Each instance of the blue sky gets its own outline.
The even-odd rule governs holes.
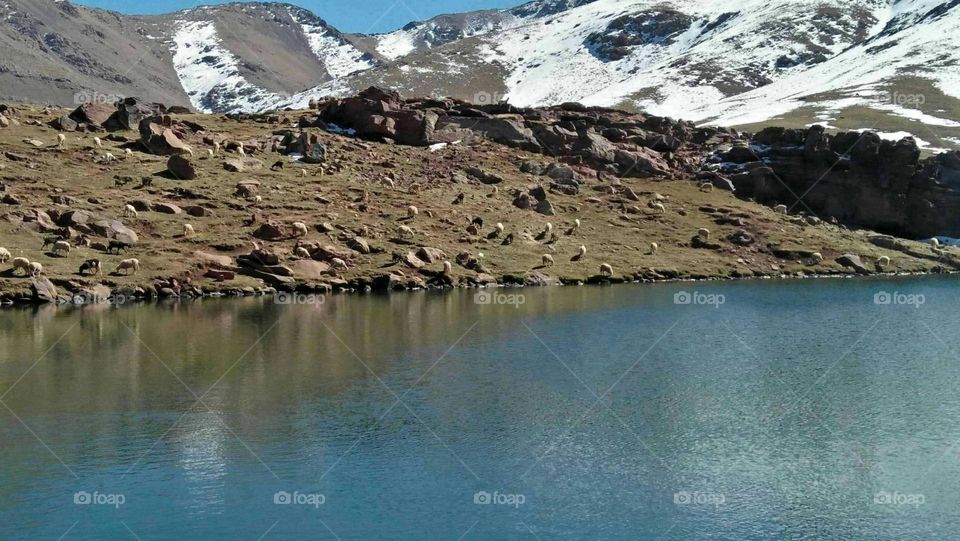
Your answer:
[[[512,7],[524,3],[525,0],[307,0],[288,0],[288,3],[299,5],[310,10],[342,31],[366,33],[383,32],[394,30],[414,20],[426,19],[438,14],[494,8]],[[152,0],[148,2],[125,0],[72,0],[77,4],[108,9],[130,14],[149,14],[164,13],[205,4],[227,3],[234,0]]]

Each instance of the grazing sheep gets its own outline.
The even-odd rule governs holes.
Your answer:
[[[415,194],[420,194],[422,190],[422,185],[418,183],[414,183],[409,186],[408,192]]]
[[[102,142],[100,138],[98,137],[94,137],[93,140],[96,147],[101,148],[103,147]]]
[[[705,228],[700,228],[697,233],[697,237],[704,242],[708,242],[710,238],[711,233],[709,229]]]
[[[414,230],[409,227],[405,225],[401,225],[398,229],[398,236],[401,238],[411,237],[415,236]]]
[[[652,255],[656,255],[659,249],[659,245],[655,242],[651,242],[650,245],[649,250],[649,254]]]
[[[652,202],[649,206],[650,206],[650,208],[662,214],[666,213],[666,209],[664,205],[662,203],[658,202]]]
[[[886,267],[890,265],[891,261],[889,257],[884,255],[879,258],[876,263],[876,267],[881,271],[885,269]]]
[[[585,256],[587,252],[587,248],[583,245],[582,244],[579,248],[579,257],[581,258]]]
[[[3,264],[7,262],[12,256],[12,254],[6,248],[0,247],[0,264]]]
[[[83,275],[84,274],[89,271],[92,271],[91,274],[95,275],[103,273],[101,272],[102,266],[100,260],[96,259],[90,259],[83,262],[79,268],[79,274]]]
[[[613,274],[613,270],[611,266],[608,264],[604,263],[600,265],[600,274],[603,275],[612,276]]]
[[[219,153],[221,149],[221,146],[219,142],[215,141],[213,145],[214,147],[211,156]]]
[[[333,258],[330,260],[333,268],[343,270],[349,270],[349,266],[343,259],[339,258]]]
[[[452,265],[450,261],[444,261],[443,264],[443,271],[441,271],[445,274],[450,274],[452,271]]]
[[[488,194],[487,197],[496,197],[499,193],[499,188],[495,186],[494,186],[491,193]]]
[[[302,237],[307,235],[309,231],[307,225],[302,222],[293,222],[292,227],[296,236]]]
[[[41,263],[37,262],[30,262],[28,268],[29,276],[36,277],[43,273],[43,267]]]
[[[14,275],[19,270],[24,270],[24,275],[28,275],[30,271],[30,262],[27,258],[23,257],[17,257],[12,260],[12,268]]]
[[[103,155],[102,160],[102,161],[107,162],[111,162],[116,161],[116,158],[112,153],[108,152]]]
[[[194,236],[195,232],[194,227],[190,224],[184,224],[183,227],[183,236],[188,238]]]
[[[138,259],[133,258],[123,260],[119,263],[115,271],[116,274],[119,274],[121,270],[132,271],[125,274],[135,274],[140,268],[140,263]]]
[[[824,256],[819,252],[814,252],[808,260],[808,264],[813,265],[818,265],[824,261]]]
[[[130,218],[138,218],[138,212],[131,204],[126,204],[124,210],[124,216]]]
[[[61,240],[54,243],[52,250],[54,254],[63,255],[69,254],[71,247],[70,243],[64,240]]]
[[[714,185],[710,182],[702,182],[698,187],[699,191],[707,193],[713,192],[714,188]]]
[[[302,247],[297,247],[294,251],[294,255],[299,258],[304,259],[310,259],[311,257],[310,252],[306,248]]]
[[[241,157],[245,157],[246,153],[244,147],[242,143],[238,143],[238,148],[237,152]]]
[[[407,218],[410,219],[414,219],[419,213],[419,209],[415,206],[410,205],[407,209]]]
[[[187,146],[185,146],[183,147],[185,151],[190,157],[194,157],[194,152],[191,147]]]
[[[279,160],[273,164],[270,168],[271,171],[275,171],[282,170],[284,166],[284,162],[281,160]]]
[[[932,238],[927,242],[935,249],[939,249],[941,245],[939,240],[936,238]]]
[[[255,205],[259,206],[262,202],[262,196],[258,195],[254,197],[254,205]]]
[[[573,228],[574,230],[578,230],[581,226],[581,222],[580,219],[575,219]]]
[[[208,158],[212,158],[215,157],[215,153],[213,149],[206,149],[207,151]]]
[[[128,148],[124,150],[124,153],[126,158],[131,158],[133,154],[132,150]]]
[[[542,265],[545,266],[552,266],[554,263],[554,258],[549,254],[544,254],[542,257]]]
[[[780,214],[784,215],[788,214],[788,208],[787,206],[783,204],[778,204],[780,205],[777,205],[773,208],[774,212]]]
[[[57,148],[62,148],[65,144],[66,140],[66,136],[65,135],[61,133],[62,134],[57,134]]]
[[[552,231],[553,227],[552,223],[546,223],[543,233],[541,235],[545,236],[549,235]]]
[[[107,253],[114,253],[119,254],[123,250],[129,249],[130,245],[128,243],[116,240],[110,240],[107,250]]]
[[[503,224],[498,222],[495,226],[498,235],[503,234],[505,229],[505,228]]]
[[[303,177],[307,177],[308,175],[308,173],[306,169],[300,169],[300,176]]]
[[[41,250],[45,249],[48,246],[53,246],[59,241],[63,239],[58,236],[52,236],[50,237],[45,237],[42,245]]]

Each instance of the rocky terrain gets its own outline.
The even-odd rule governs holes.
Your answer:
[[[954,271],[960,264],[953,249],[858,229],[855,214],[823,214],[797,205],[789,212],[771,205],[793,205],[755,179],[807,163],[812,176],[837,140],[786,130],[763,132],[750,139],[730,129],[704,128],[663,117],[569,104],[548,108],[477,105],[450,98],[407,98],[373,87],[356,96],[312,103],[311,109],[222,116],[193,114],[181,108],[129,99],[110,105],[87,105],[74,109],[0,105],[0,243],[11,255],[43,266],[32,278],[8,258],[0,266],[0,297],[4,302],[53,301],[264,293],[275,289],[308,292],[377,290],[493,284],[542,285],[664,280]],[[867,145],[825,185],[833,194],[860,181],[840,173],[881,171],[875,192],[930,197],[931,217],[954,196],[947,174],[933,167],[956,157],[916,162],[908,139],[895,145],[904,158],[876,163],[880,147]],[[81,271],[82,263],[99,259],[103,275]],[[883,227],[887,233],[906,235],[894,219]],[[784,179],[787,183],[815,182],[795,175]],[[809,203],[816,206],[832,197],[817,195]]]
[[[504,100],[515,106],[546,106],[575,102],[687,119],[702,125],[723,125],[756,131],[772,125],[799,129],[821,123],[829,132],[871,130],[890,142],[911,134],[924,153],[960,148],[960,104],[954,83],[958,75],[955,37],[960,29],[960,6],[950,0],[662,0],[537,0],[514,8],[444,15],[410,24],[391,33],[371,35],[343,33],[313,13],[291,4],[258,2],[205,6],[160,16],[128,16],[51,0],[2,0],[0,14],[7,24],[0,26],[0,99],[73,105],[85,99],[109,102],[118,97],[135,96],[205,112],[254,112],[285,108],[306,108],[310,99],[351,96],[370,86],[394,89],[406,95],[449,96],[490,105]]]

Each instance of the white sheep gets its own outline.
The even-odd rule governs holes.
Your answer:
[[[714,188],[714,185],[710,182],[704,182],[700,184],[699,183],[698,189],[702,192],[708,193],[713,192]]]
[[[292,226],[295,235],[302,237],[307,235],[309,231],[307,225],[302,222],[293,222]]]
[[[808,261],[810,265],[818,265],[824,261],[824,256],[819,252],[814,252],[810,257]]]
[[[399,238],[412,237],[415,235],[413,229],[405,225],[401,225],[398,229]]]
[[[542,257],[542,265],[545,266],[552,266],[554,263],[554,258],[549,254],[544,254]]]
[[[191,147],[187,146],[184,146],[184,149],[187,154],[191,157],[194,157],[194,152]]]
[[[553,227],[552,223],[549,223],[549,222],[545,224],[545,227],[543,232],[543,236],[547,236],[548,235],[552,232],[553,228]]]
[[[656,255],[659,249],[659,245],[655,242],[651,242],[649,248],[649,254],[652,255]]]
[[[207,149],[206,148],[208,157],[211,158],[215,157],[215,153],[213,149]]]
[[[140,263],[138,259],[133,258],[131,259],[126,259],[121,261],[118,265],[115,272],[118,273],[122,270],[132,271],[132,274],[136,274],[136,273],[140,268]],[[131,274],[131,272],[127,272],[127,274]]]
[[[54,243],[52,251],[54,254],[58,254],[62,255],[70,253],[71,247],[70,243],[64,240],[61,240]]]
[[[709,241],[711,233],[709,229],[705,228],[700,228],[697,233],[697,237],[702,241],[705,242]]]
[[[131,158],[133,155],[133,153],[131,149],[127,148],[124,152],[126,158]]]
[[[413,219],[418,216],[419,212],[419,209],[415,206],[410,205],[407,209],[407,216],[409,219]]]
[[[62,148],[65,144],[66,140],[66,136],[64,134],[60,133],[61,134],[57,134],[57,148]]]
[[[780,205],[777,205],[773,208],[774,212],[779,214],[786,215],[788,212],[788,208],[787,206],[783,204],[778,204]]]
[[[305,178],[306,177],[308,176],[308,173],[306,169],[300,169],[300,176]]]
[[[929,244],[935,249],[939,249],[941,245],[940,240],[936,238],[932,238],[929,240]]]
[[[23,257],[17,257],[12,260],[12,269],[14,274],[19,270],[23,270],[25,275],[29,275],[30,266],[30,262],[27,258]]]
[[[194,236],[195,232],[194,227],[190,224],[183,224],[183,236],[188,238]]]
[[[101,148],[103,147],[102,142],[100,138],[98,137],[94,137],[93,140],[96,147]]]
[[[43,267],[41,263],[37,262],[30,262],[28,266],[28,271],[30,276],[36,277],[43,273]]]
[[[102,161],[107,162],[111,162],[116,161],[116,158],[112,153],[108,152],[102,156]]]
[[[585,256],[587,252],[587,250],[586,246],[582,245],[579,248],[579,257],[581,258]]]
[[[575,219],[574,222],[573,230],[575,231],[579,229],[581,227],[581,223],[580,219]]]
[[[446,274],[450,274],[452,271],[452,265],[450,261],[444,261],[443,264],[443,273]]]
[[[258,195],[254,197],[254,204],[258,206],[262,203],[262,196]]]
[[[12,256],[12,254],[6,248],[0,247],[0,264],[3,264],[7,262]]]
[[[666,213],[666,209],[664,205],[662,203],[658,202],[653,202],[650,204],[650,208],[662,214]]]
[[[348,265],[343,259],[339,258],[331,258],[331,264],[334,269],[346,270],[350,269]]]
[[[241,157],[245,157],[246,153],[244,147],[242,143],[238,143],[238,153]]]
[[[138,218],[138,212],[134,206],[127,204],[124,209],[124,216],[130,218]]]
[[[219,142],[215,141],[213,145],[214,147],[213,152],[211,156],[219,153],[221,149],[221,146]]]
[[[606,263],[604,263],[600,265],[600,274],[603,275],[611,276],[613,275],[613,271],[612,266]]]
[[[306,248],[302,247],[297,247],[294,251],[295,256],[302,259],[310,259],[311,257],[310,252]]]
[[[882,270],[889,266],[891,262],[891,260],[888,256],[884,255],[879,258],[878,259],[876,264],[878,268]]]
[[[498,222],[495,226],[496,231],[498,235],[502,235],[504,232],[505,228],[503,224]]]

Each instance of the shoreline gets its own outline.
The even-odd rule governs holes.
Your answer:
[[[912,272],[880,273],[799,273],[754,276],[676,277],[657,279],[642,279],[596,275],[585,279],[563,278],[552,279],[549,283],[532,283],[504,280],[493,283],[483,283],[468,281],[450,285],[428,285],[424,287],[373,287],[369,284],[302,284],[292,287],[229,287],[217,289],[209,287],[187,289],[176,294],[160,293],[156,287],[126,286],[114,289],[107,295],[91,295],[80,292],[60,295],[56,301],[41,300],[35,296],[10,297],[8,292],[0,292],[0,309],[9,309],[48,306],[60,308],[109,305],[118,307],[128,304],[146,304],[173,301],[208,299],[233,299],[275,296],[281,293],[304,295],[348,295],[408,293],[420,291],[432,291],[447,292],[457,290],[482,289],[514,289],[562,287],[662,284],[721,282],[725,283],[759,281],[788,281],[842,279],[881,279],[887,281],[901,279],[959,275],[960,271],[943,270]]]

